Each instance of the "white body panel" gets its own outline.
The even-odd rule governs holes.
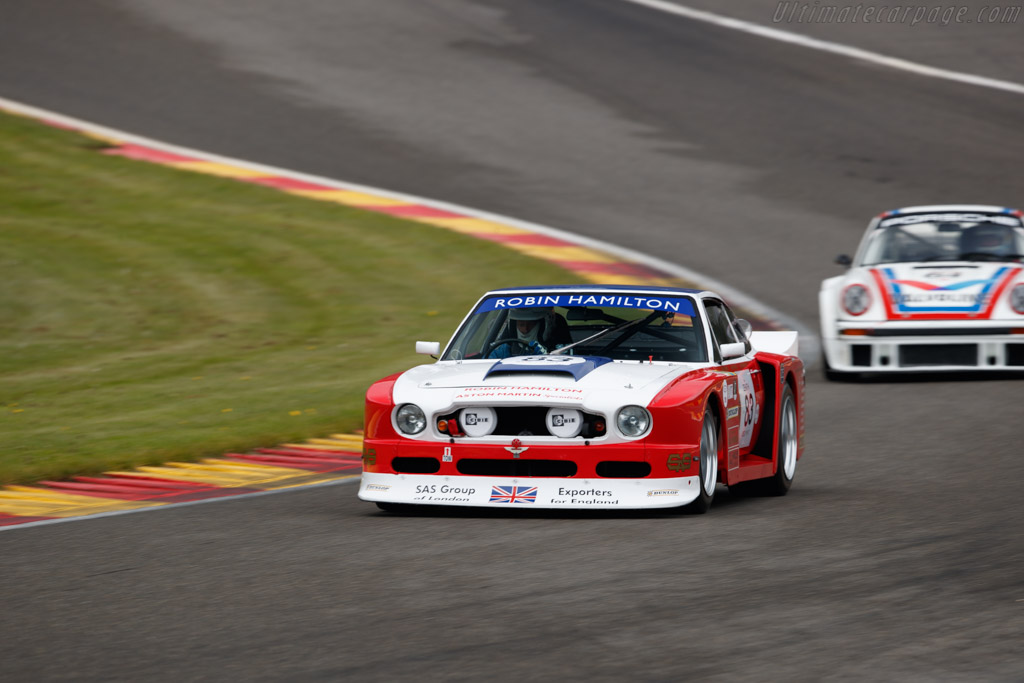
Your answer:
[[[529,509],[533,508],[631,509],[676,507],[692,502],[699,494],[698,476],[657,479],[571,479],[523,477],[483,477],[467,476],[447,477],[432,475],[366,473],[362,474],[359,497],[364,501],[426,505],[462,506]],[[536,494],[522,502],[492,502],[492,493],[501,486],[528,490],[536,486]]]

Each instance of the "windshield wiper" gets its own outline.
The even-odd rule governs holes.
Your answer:
[[[660,311],[654,311],[644,318],[627,321],[606,329],[600,331],[595,334],[581,340],[551,351],[548,355],[560,355],[575,347],[608,335],[614,332],[649,323],[659,315],[664,316],[664,312]]]

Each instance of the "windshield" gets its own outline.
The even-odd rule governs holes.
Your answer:
[[[1024,233],[1016,216],[989,215],[959,216],[960,220],[943,220],[943,215],[910,215],[883,219],[871,235],[865,249],[861,265],[907,262],[972,260],[1010,261],[1021,259],[1024,252]]]
[[[494,295],[483,300],[459,329],[442,360],[481,359],[552,353],[608,357],[615,360],[707,362],[707,354],[702,327],[693,300],[687,297],[624,293],[573,292],[535,295]]]

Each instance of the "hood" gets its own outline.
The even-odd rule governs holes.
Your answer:
[[[1018,266],[1004,263],[952,262],[910,264],[904,263],[872,267],[870,272],[883,294],[888,319],[904,319],[922,315],[931,316],[940,315],[945,318],[962,317],[966,319],[988,316],[999,294],[1019,270]]]
[[[611,358],[601,357],[573,356],[563,355],[543,355],[541,356],[517,356],[501,359],[488,370],[485,379],[492,379],[496,377],[515,375],[523,373],[548,376],[570,376],[577,382],[590,373],[601,366],[612,362]]]

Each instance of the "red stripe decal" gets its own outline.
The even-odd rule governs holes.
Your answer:
[[[899,319],[895,314],[892,308],[892,297],[885,281],[878,269],[871,268],[870,272],[878,287],[885,310],[887,319],[891,320],[895,319]]]
[[[1012,268],[1007,274],[992,294],[990,298],[984,314],[984,318],[990,318],[993,311],[1002,293],[1021,270],[1021,268]]]

